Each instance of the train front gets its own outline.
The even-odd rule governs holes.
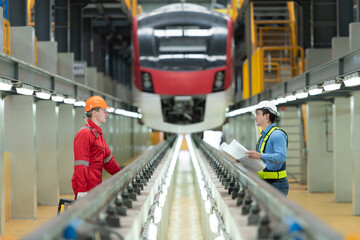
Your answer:
[[[133,22],[133,44],[134,50],[133,73],[133,82],[135,86],[133,90],[134,101],[141,110],[144,123],[154,129],[166,132],[197,132],[218,127],[222,125],[225,119],[225,112],[232,100],[234,88],[233,84],[232,33],[232,20],[227,16],[207,9],[198,5],[181,3],[169,5],[150,12],[139,15]]]

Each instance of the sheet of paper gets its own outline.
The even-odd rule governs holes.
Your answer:
[[[265,163],[264,163],[259,159],[250,159],[247,154],[244,153],[248,151],[248,150],[238,142],[234,139],[229,145],[227,143],[223,142],[221,145],[221,149],[225,151],[228,154],[239,161],[246,168],[250,171],[255,172],[257,172],[265,168]]]
[[[247,149],[234,139],[229,145],[224,142],[221,144],[221,148],[226,152],[232,156],[236,159],[238,159],[248,156],[244,153],[248,151]]]

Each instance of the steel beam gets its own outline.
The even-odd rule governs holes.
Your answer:
[[[231,111],[238,108],[250,106],[258,103],[257,101],[274,99],[281,96],[301,90],[337,78],[341,78],[352,73],[360,71],[360,50],[358,50],[338,59],[331,61],[312,69],[285,82],[276,85],[271,88],[264,91],[247,99],[239,101],[231,107]],[[321,100],[326,101],[330,98],[341,95],[341,96],[346,95],[353,91],[357,91],[360,87],[348,87],[342,86],[340,90],[332,92],[331,94],[322,94],[299,101],[308,101]]]

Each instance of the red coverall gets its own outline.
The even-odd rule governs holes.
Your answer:
[[[103,168],[112,175],[121,170],[111,154],[110,150],[105,141],[103,136],[102,129],[89,119],[87,124],[76,134],[74,141],[74,155],[75,159],[74,166],[74,173],[72,179],[72,186],[75,196],[77,196],[78,192],[87,192],[102,182],[102,172]]]

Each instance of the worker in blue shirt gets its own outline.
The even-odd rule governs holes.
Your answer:
[[[258,176],[270,184],[281,192],[286,196],[287,196],[289,189],[289,185],[286,172],[286,161],[288,137],[286,133],[281,129],[275,126],[274,123],[278,115],[276,106],[271,101],[263,101],[254,107],[252,112],[255,117],[256,125],[262,129],[260,138],[256,147],[256,151],[252,150],[247,152],[250,158],[255,159],[260,159],[267,165],[263,170],[258,172]]]

